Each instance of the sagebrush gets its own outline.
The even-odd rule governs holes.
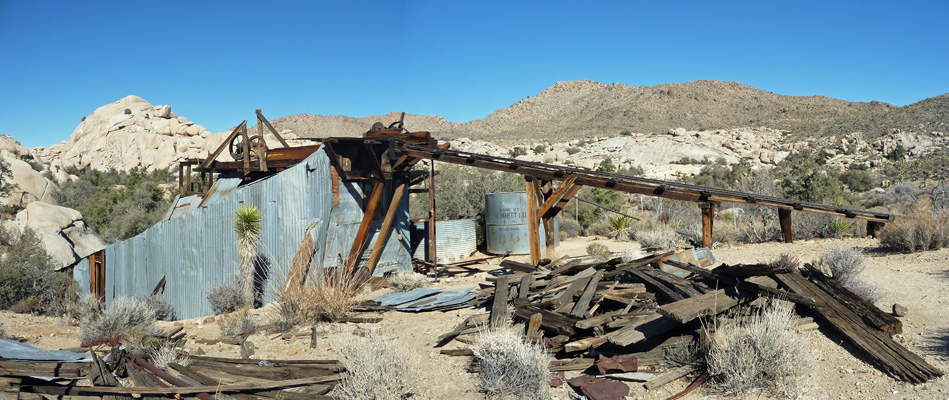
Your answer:
[[[387,279],[388,281],[396,291],[405,292],[424,287],[428,284],[428,282],[425,276],[416,272],[400,273],[396,272],[389,275]]]
[[[219,284],[211,288],[207,294],[207,298],[212,311],[216,314],[220,314],[232,312],[241,306],[247,305],[244,301],[240,279],[241,278],[235,277]]]
[[[220,329],[222,338],[229,339],[239,338],[248,336],[256,332],[257,325],[250,314],[248,306],[243,306],[232,312],[221,315],[216,321]]]
[[[549,357],[542,342],[524,342],[520,334],[510,328],[502,327],[481,332],[477,345],[473,349],[475,361],[481,368],[479,386],[487,398],[500,399],[512,397],[520,399],[550,399],[550,386],[548,382],[549,370]]]
[[[792,308],[771,305],[747,316],[727,321],[715,326],[709,334],[709,343],[705,351],[705,358],[712,385],[715,390],[744,398],[758,392],[764,392],[775,397],[797,398],[806,392],[807,386],[802,372],[814,365],[808,346],[794,328],[795,317]]]
[[[334,398],[351,400],[398,400],[417,397],[424,390],[421,378],[421,359],[418,353],[407,348],[403,341],[396,339],[383,337],[377,333],[368,333],[365,341],[341,341],[334,343],[333,347],[346,371],[342,379],[331,394]]]
[[[820,260],[820,264],[825,270],[830,271],[831,278],[858,296],[872,303],[874,303],[883,297],[883,291],[862,279],[859,275],[866,267],[866,258],[863,253],[856,249],[833,244]]]
[[[86,295],[81,302],[83,311],[79,318],[81,328],[80,339],[84,348],[88,345],[114,342],[116,338],[123,339],[123,342],[133,342],[140,336],[144,337],[155,332],[153,324],[164,311],[156,301],[151,296],[129,297],[122,297],[114,299],[106,310],[94,305],[99,301],[90,295]]]
[[[879,240],[882,245],[901,251],[911,252],[933,250],[949,246],[949,209],[945,208],[938,209],[933,206],[933,202],[929,196],[919,196],[912,205],[898,208],[897,212],[902,215],[891,222],[887,223],[879,233]]]

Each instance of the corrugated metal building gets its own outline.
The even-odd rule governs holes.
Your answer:
[[[179,199],[167,220],[160,222],[136,237],[110,245],[104,250],[106,306],[115,298],[150,293],[162,276],[166,276],[165,297],[174,304],[178,318],[194,318],[212,313],[206,298],[207,290],[238,275],[237,237],[232,228],[233,215],[238,208],[246,204],[260,208],[263,219],[259,253],[264,259],[264,300],[273,300],[270,288],[279,286],[280,277],[287,277],[290,264],[309,225],[319,222],[312,231],[316,247],[311,268],[337,267],[344,264],[363,216],[363,188],[356,182],[339,182],[337,197],[333,194],[334,178],[325,148],[320,148],[302,162],[270,177],[239,187],[240,178],[219,178],[205,198],[190,196]],[[374,274],[381,275],[391,270],[411,271],[407,190],[400,204],[393,228]],[[89,291],[90,267],[88,258],[78,262],[73,271],[82,288]],[[382,221],[375,220],[363,258],[368,258]],[[391,198],[393,189],[388,187],[384,199]]]

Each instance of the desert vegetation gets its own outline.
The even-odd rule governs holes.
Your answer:
[[[509,398],[526,399],[550,399],[550,387],[548,383],[548,355],[542,343],[526,342],[521,338],[521,334],[508,327],[498,327],[482,331],[476,345],[473,349],[476,364],[481,368],[479,386],[488,399],[505,399]]]
[[[337,342],[333,346],[347,372],[344,378],[331,394],[336,398],[359,400],[396,400],[416,397],[423,393],[421,368],[422,361],[418,354],[411,351],[398,339],[385,337],[377,333],[368,333],[364,341]]]
[[[18,235],[0,228],[0,293],[0,308],[9,308],[16,311],[57,316],[74,314],[78,297],[78,285],[69,274],[57,271],[38,236],[28,228]]]

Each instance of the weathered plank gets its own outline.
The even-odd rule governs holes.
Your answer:
[[[885,333],[890,336],[903,333],[902,322],[890,313],[885,312],[866,300],[855,294],[815,268],[808,266],[809,279],[819,287],[862,318],[865,323]]]
[[[898,343],[882,332],[866,325],[862,318],[811,282],[799,274],[774,275],[775,280],[796,293],[813,299],[819,306],[809,307],[815,314],[839,332],[861,352],[865,354],[882,370],[897,379],[913,383],[922,383],[940,376],[944,373]]]
[[[507,319],[508,290],[505,289],[508,287],[508,278],[505,276],[501,276],[498,280],[496,287],[501,289],[496,289],[494,295],[490,316],[490,325],[494,327],[498,327],[503,325]]]
[[[574,325],[575,326],[577,319],[543,309],[531,304],[516,305],[514,314],[518,319],[526,321],[530,320],[531,316],[538,313],[542,315],[541,327],[546,331],[561,335],[573,336],[575,333]]]
[[[576,304],[570,313],[571,316],[578,317],[585,317],[589,308],[590,302],[596,290],[598,284],[603,274],[603,271],[597,271],[587,284],[583,292],[583,293],[577,301]]]

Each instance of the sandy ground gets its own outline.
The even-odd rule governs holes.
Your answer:
[[[877,305],[886,311],[896,302],[909,308],[909,314],[903,318],[904,333],[895,337],[898,341],[944,371],[949,371],[949,282],[949,249],[914,254],[882,253],[873,239],[847,239],[842,241],[826,240],[727,246],[713,250],[718,260],[725,263],[748,263],[773,259],[783,252],[795,255],[803,262],[814,261],[835,243],[862,249],[867,252],[868,266],[862,277],[885,291],[885,296]],[[404,313],[400,312],[368,313],[383,317],[382,322],[374,324],[337,323],[320,325],[317,348],[309,348],[309,335],[283,340],[279,334],[257,333],[249,338],[256,348],[255,358],[304,359],[337,358],[332,344],[347,341],[361,341],[367,331],[375,331],[387,338],[404,343],[407,352],[418,356],[422,360],[426,399],[479,399],[483,397],[477,390],[476,375],[467,373],[468,358],[444,356],[434,346],[438,336],[451,330],[468,316],[486,311],[482,309],[465,309],[445,312]],[[803,333],[817,362],[813,368],[803,371],[811,386],[805,398],[824,399],[949,399],[949,381],[945,377],[920,385],[905,384],[879,373],[840,336],[833,332],[822,329]],[[61,319],[26,315],[2,311],[0,317],[5,331],[41,348],[58,349],[78,346],[78,329]],[[498,268],[494,265],[482,264],[478,273],[443,277],[429,287],[452,289],[476,286]],[[177,325],[183,326],[188,338],[215,339],[220,335],[218,324],[200,319],[158,323],[162,328],[169,329]],[[632,392],[629,398],[658,399],[669,397],[689,384],[685,379],[652,392],[645,391],[640,384],[630,383]],[[198,345],[189,340],[186,348],[213,356],[239,357],[239,347],[225,344]],[[592,238],[575,238],[564,241],[553,256],[582,255]],[[638,251],[637,243],[598,239],[616,253]],[[718,398],[716,394],[702,388],[683,398],[688,399]],[[266,308],[254,313],[263,324],[269,316]],[[556,398],[569,399],[564,388],[555,391]],[[467,346],[454,340],[443,348],[457,348]],[[392,291],[382,289],[364,296],[370,298]]]

